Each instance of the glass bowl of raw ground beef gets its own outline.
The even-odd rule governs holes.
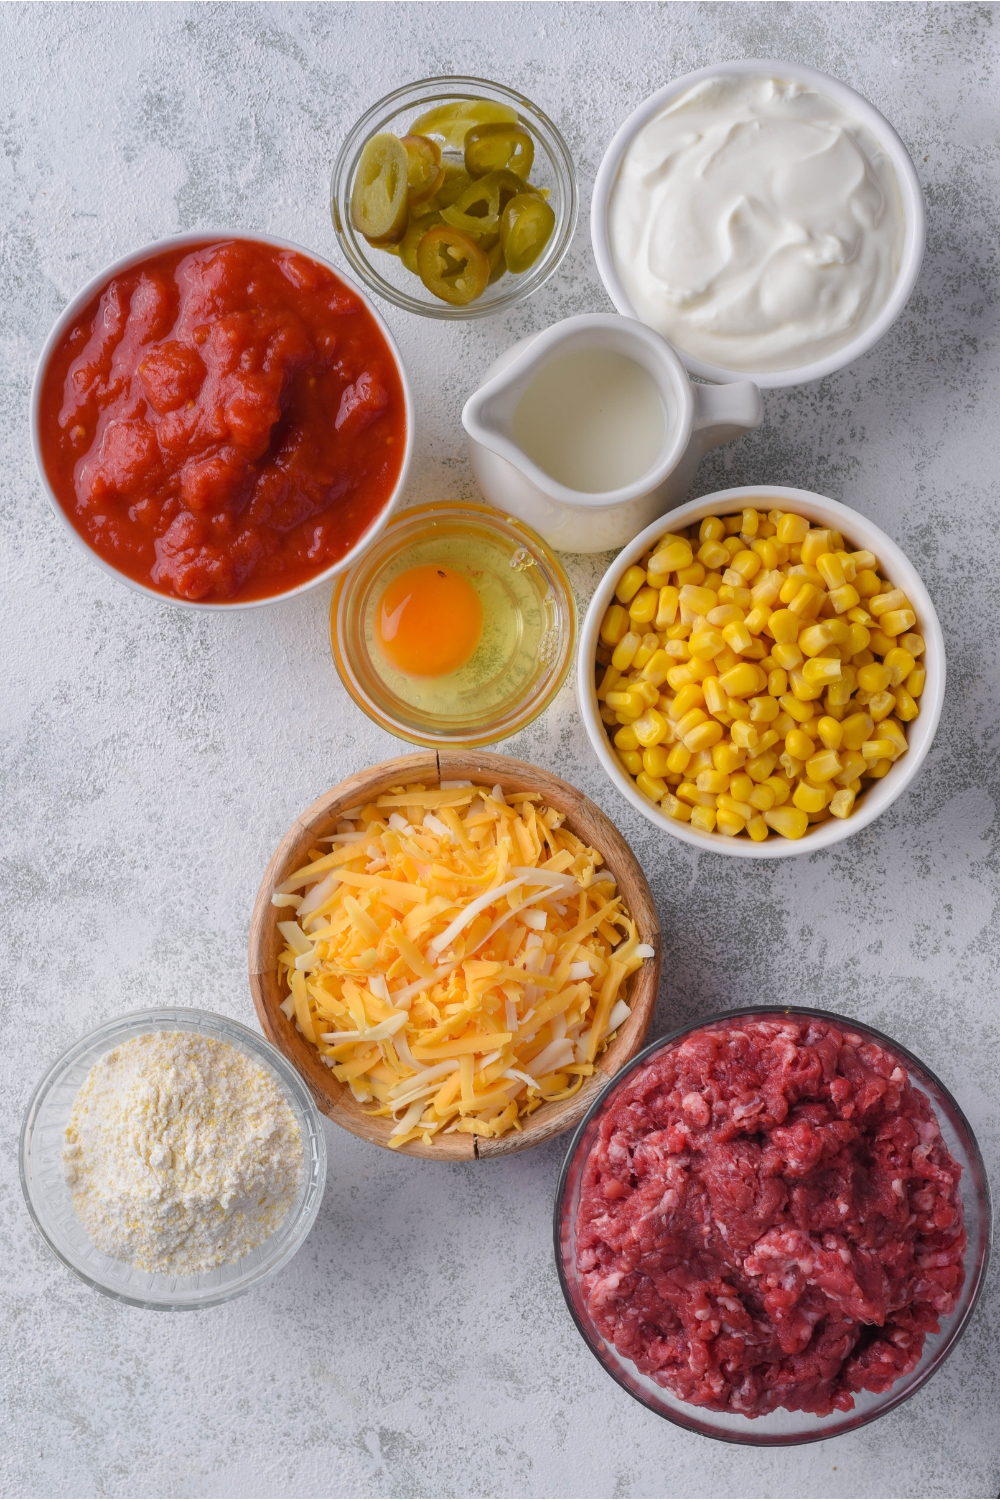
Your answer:
[[[639,1054],[596,1101],[577,1130],[563,1169],[554,1210],[556,1259],[563,1291],[579,1330],[608,1373],[645,1406],[681,1426],[724,1441],[776,1447],[828,1438],[871,1422],[915,1393],[945,1361],[969,1321],[986,1275],[992,1222],[988,1182],[978,1146],[962,1111],[943,1084],[910,1052],[882,1034],[845,1017],[806,1008],[750,1008],[725,1012],[663,1038]]]

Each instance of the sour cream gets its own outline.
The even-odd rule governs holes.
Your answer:
[[[689,355],[727,369],[749,372],[793,369],[833,353],[863,332],[889,299],[899,271],[904,237],[903,207],[894,167],[871,131],[859,120],[806,84],[758,75],[720,75],[699,83],[672,101],[638,131],[625,152],[608,207],[609,242],[618,276],[638,316]]]

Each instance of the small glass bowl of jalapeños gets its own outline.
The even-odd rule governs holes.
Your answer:
[[[407,311],[444,319],[467,319],[500,311],[524,301],[558,268],[572,240],[578,209],[576,176],[566,143],[555,125],[527,98],[499,84],[472,77],[444,77],[420,80],[384,97],[361,117],[345,140],[335,165],[331,185],[331,214],[340,245],[351,266],[369,289]]]

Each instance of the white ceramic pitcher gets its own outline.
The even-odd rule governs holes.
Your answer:
[[[462,411],[473,471],[485,498],[493,506],[526,522],[558,551],[595,552],[622,547],[650,523],[684,500],[703,454],[760,425],[764,413],[760,390],[749,380],[717,386],[693,385],[672,345],[642,323],[614,314],[585,314],[565,320],[516,344],[496,361]],[[570,355],[594,350],[629,357],[650,375],[659,391],[665,417],[663,442],[656,462],[634,483],[610,492],[589,493],[567,488],[541,469],[514,440],[514,414],[525,391],[547,363]]]

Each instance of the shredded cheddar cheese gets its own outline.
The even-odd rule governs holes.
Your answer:
[[[279,979],[289,991],[282,1007],[342,1083],[374,1114],[392,1118],[391,1147],[453,1131],[498,1137],[546,1102],[564,1099],[576,1092],[631,1009],[619,996],[623,983],[654,951],[642,942],[600,854],[573,835],[538,793],[517,793],[509,804],[500,789],[447,782],[439,788],[401,787],[343,815],[328,851],[310,850],[310,861],[273,892],[272,903],[295,913],[277,924],[286,945],[279,958]]]

